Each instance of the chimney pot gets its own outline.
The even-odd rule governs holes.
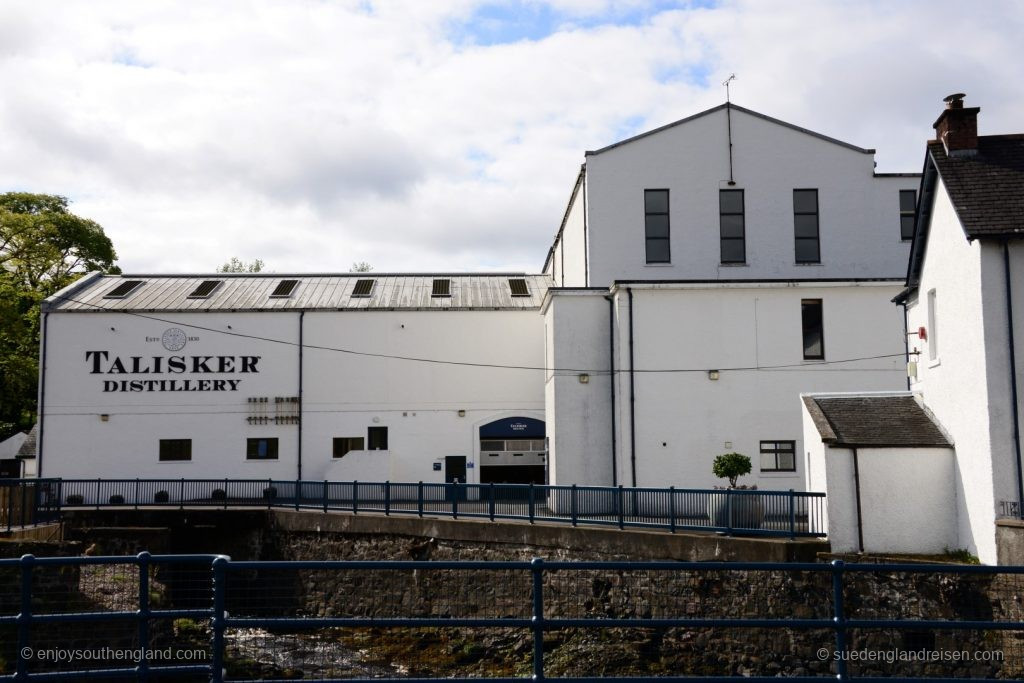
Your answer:
[[[954,93],[944,98],[946,107],[932,126],[936,129],[936,138],[943,143],[947,154],[951,156],[967,156],[977,154],[978,143],[977,138],[977,115],[980,111],[979,107],[963,108],[964,93]]]

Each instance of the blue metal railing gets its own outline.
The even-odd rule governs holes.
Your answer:
[[[943,607],[941,619],[849,617],[847,605],[863,611],[860,580],[870,573],[890,577],[932,575],[937,585],[951,587],[970,576],[1004,580],[1024,574],[1024,567],[1001,567],[912,564],[788,564],[708,562],[552,562],[536,559],[529,562],[234,561],[219,555],[152,556],[144,552],[134,557],[23,558],[0,560],[0,572],[17,571],[21,598],[0,611],[0,627],[17,626],[17,654],[0,680],[134,679],[144,681],[203,675],[215,682],[248,680],[230,676],[225,646],[227,631],[257,628],[272,634],[301,633],[323,629],[463,628],[478,632],[488,628],[518,629],[532,638],[529,667],[533,680],[590,681],[596,677],[555,677],[547,675],[545,633],[567,629],[709,629],[790,630],[829,636],[827,665],[820,675],[787,675],[787,680],[819,683],[826,680],[867,681],[878,677],[851,675],[847,663],[852,636],[870,631],[1024,632],[1019,610],[1003,620],[994,619],[983,594],[972,605],[957,597],[960,611],[989,615],[980,619],[963,618]],[[263,571],[277,578],[281,572],[343,573],[368,571],[385,575],[384,585],[400,585],[402,573],[504,573],[510,582],[519,575],[530,588],[516,597],[524,608],[509,616],[479,616],[472,613],[436,616],[301,616],[300,605],[290,604],[286,616],[258,614],[238,599],[253,594],[237,588]],[[591,582],[594,571],[621,578],[630,571],[662,576],[661,584],[671,582],[674,576],[714,580],[724,572],[738,572],[817,576],[822,595],[814,617],[750,615],[721,617],[685,616],[683,605],[675,605],[665,616],[645,617],[608,615],[566,616],[559,611],[574,611],[549,581],[575,577]],[[104,642],[103,623],[135,622],[139,646],[149,645],[151,624],[172,619],[196,619],[207,624],[208,661],[194,664],[156,665],[143,655],[133,666],[55,670],[32,656],[44,647],[62,647],[48,636],[59,624],[90,624],[92,643]],[[92,566],[132,568],[138,587],[136,604],[108,610],[35,609],[42,599],[38,573],[56,569],[62,576]],[[205,587],[194,591],[190,605],[152,606],[149,578],[156,568],[190,570],[206,576]],[[777,681],[777,677],[754,675],[666,676],[616,676],[616,680],[634,683],[668,678],[719,681]],[[367,683],[381,678],[326,678],[317,680]],[[928,681],[963,681],[969,678],[937,677],[934,668],[927,674]],[[790,597],[797,601],[776,610],[786,615],[803,599]],[[530,676],[486,679],[521,683]],[[994,641],[985,635],[972,643],[977,647]],[[469,676],[445,677],[454,681],[480,680]],[[905,676],[893,676],[890,681],[919,680]],[[954,639],[965,646],[967,637]],[[413,611],[407,604],[398,608]]]
[[[788,491],[558,486],[523,484],[463,484],[253,479],[56,479],[40,485],[36,497],[47,510],[64,508],[215,507],[229,508],[260,507],[365,513],[507,520],[625,528],[710,531],[731,534],[795,537],[825,537],[825,493]]]

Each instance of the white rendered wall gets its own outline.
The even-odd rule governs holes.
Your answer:
[[[295,478],[298,428],[294,425],[249,425],[247,397],[297,396],[298,388],[298,319],[298,313],[167,314],[153,316],[175,320],[173,324],[138,316],[113,313],[50,313],[47,321],[41,476],[71,478]],[[94,374],[85,353],[102,350],[127,362],[134,355],[146,362],[154,356],[259,356],[256,373],[204,373]],[[184,381],[206,379],[239,380],[236,391],[181,392],[177,391],[103,392],[104,381]],[[159,462],[159,439],[192,438],[191,462]],[[262,461],[246,460],[246,438],[278,437],[279,459]],[[179,328],[192,337],[180,351],[165,350],[160,339],[168,328]],[[276,343],[223,333],[275,339],[286,343]]]
[[[585,232],[585,177],[571,198],[563,230],[560,250],[560,257],[561,261],[558,266],[559,277],[555,282],[556,286],[573,287],[587,286],[586,259],[587,242]]]
[[[634,350],[637,370],[692,370],[688,372],[635,372],[635,429],[637,484],[643,486],[707,487],[723,483],[710,473],[714,456],[732,450],[751,456],[755,470],[740,482],[770,489],[804,488],[802,429],[799,394],[809,392],[904,390],[906,386],[901,311],[889,302],[900,288],[892,285],[755,286],[751,285],[694,287],[665,285],[634,289]],[[825,361],[881,356],[888,358],[830,365],[802,359],[801,299],[823,299]],[[618,373],[619,431],[619,481],[631,485],[629,372]],[[759,472],[760,440],[796,440],[797,472]],[[616,342],[617,368],[629,370],[628,296],[620,289],[618,338]],[[709,380],[707,370],[721,369],[719,380]]]
[[[983,243],[968,242],[941,180],[937,184],[926,251],[917,298],[907,306],[908,330],[928,327],[928,292],[936,290],[937,326],[928,330],[929,342],[911,336],[911,348],[919,350],[918,375],[912,386],[953,439],[956,450],[956,476],[954,489],[958,512],[959,546],[966,548],[987,563],[996,563],[994,519],[998,497],[1016,499],[1009,489],[1015,485],[1016,475],[1003,464],[996,470],[992,455],[995,444],[989,418],[990,412],[1001,410],[992,400],[991,376],[1000,371],[999,363],[988,368],[990,351],[1000,335],[1005,349],[1005,332],[1001,335],[984,316],[990,313],[1005,322],[1004,304],[1000,262],[983,253]],[[937,344],[937,359],[930,360],[929,344]]]
[[[174,325],[125,314],[51,313],[48,320],[43,475],[70,478],[296,478],[298,462],[299,425],[247,424],[249,396],[267,396],[277,396],[298,396],[299,312],[199,314],[168,313],[155,316],[175,321]],[[428,363],[345,354],[327,348],[487,365],[543,366],[543,319],[536,310],[521,311],[423,311],[309,312],[304,317],[304,405],[302,435],[303,479],[444,481],[444,456],[466,455],[469,482],[478,481],[479,426],[507,416],[544,417],[543,371]],[[161,355],[258,355],[260,373],[205,376],[241,378],[236,392],[102,392],[102,382],[121,375],[92,375],[84,356],[88,350],[104,350],[121,357]],[[388,426],[389,451],[351,453],[337,461],[332,456],[333,437],[366,437],[368,426]],[[162,438],[192,438],[192,462],[158,462],[158,441]],[[259,461],[245,459],[246,438],[279,437],[279,459]],[[194,338],[179,352],[168,352],[159,341],[165,329],[178,326]],[[222,334],[217,331],[280,340],[285,344]],[[186,373],[158,377],[197,380],[197,375]]]
[[[390,460],[387,471],[392,481],[444,482],[444,471],[432,469],[435,462],[443,464],[445,456],[466,456],[468,484],[479,481],[479,427],[499,418],[517,416],[544,418],[543,371],[454,365],[368,357],[306,348],[307,380],[305,389],[304,478],[330,478],[336,467],[330,448],[334,437],[365,437],[369,426],[389,427],[389,451],[370,454]],[[392,355],[477,364],[542,368],[544,363],[543,320],[536,310],[521,311],[371,311],[363,313],[314,312],[306,315],[305,340],[308,345],[341,348]]]
[[[548,367],[564,369],[558,373],[548,373],[546,384],[546,422],[549,441],[549,475],[551,484],[612,485],[611,410],[609,364],[610,349],[608,340],[610,305],[601,293],[589,292],[558,292],[553,289],[544,314],[549,342]],[[587,383],[580,383],[580,372],[588,375]]]
[[[874,157],[734,109],[732,113],[735,187],[726,185],[729,176],[726,116],[724,109],[587,158],[588,243],[590,258],[590,284],[606,286],[619,279],[778,279],[898,277],[905,275],[910,243],[900,239],[899,189],[918,189],[919,177],[874,177]],[[747,266],[720,265],[719,189],[745,189],[746,246]],[[670,189],[671,264],[646,265],[644,235],[644,188]],[[794,248],[793,189],[818,188],[821,265],[796,265]]]
[[[837,476],[842,466],[837,460],[827,464],[825,458],[827,449],[802,400],[800,406],[802,418],[802,451],[798,451],[798,458],[802,464],[806,491],[827,492],[823,512],[823,520],[832,548],[837,547],[836,543],[849,545],[848,521],[852,512],[855,519],[855,509],[851,508],[850,488],[846,485],[845,480]],[[837,515],[835,524],[831,516],[833,512]]]

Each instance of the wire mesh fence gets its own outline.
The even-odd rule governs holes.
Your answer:
[[[18,680],[93,679],[240,681],[415,679],[489,680],[704,678],[744,681],[782,677],[804,680],[1021,678],[1024,674],[1024,568],[937,565],[569,562],[474,562],[232,561],[222,556],[153,556],[143,553],[135,557],[25,558],[0,562],[0,676]]]

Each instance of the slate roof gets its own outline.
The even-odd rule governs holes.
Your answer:
[[[1015,235],[1024,236],[1024,134],[978,136],[978,154],[967,156],[948,156],[942,142],[929,142],[928,149],[951,199],[966,234],[970,239],[997,236]]]
[[[370,272],[335,274],[278,274],[90,275],[48,298],[43,310],[94,312],[114,310],[157,311],[377,310],[538,310],[550,283],[548,276],[517,273],[459,273],[415,274]],[[143,284],[122,298],[108,298],[120,284],[137,279]],[[440,297],[431,295],[435,278],[450,280],[450,297]],[[288,297],[275,297],[273,292],[283,280],[298,280],[297,284]],[[219,281],[206,298],[189,297],[205,281]],[[511,279],[526,280],[527,296],[512,296]],[[361,296],[354,291],[359,280],[373,280],[369,295]]]
[[[16,457],[21,458],[35,458],[36,454],[38,433],[38,426],[36,423],[30,430],[27,435],[27,437],[17,452]]]
[[[952,447],[950,443],[930,416],[911,394],[897,395],[851,395],[847,396],[805,395],[801,397],[824,443],[838,447]]]

